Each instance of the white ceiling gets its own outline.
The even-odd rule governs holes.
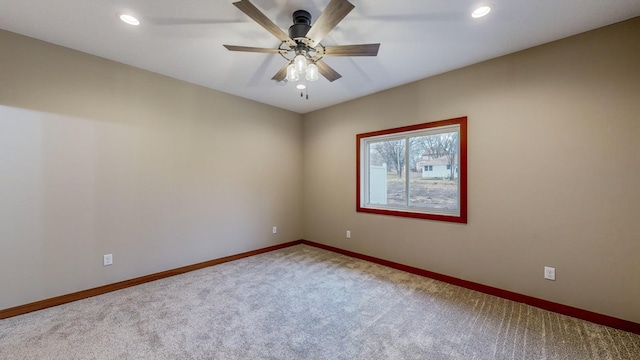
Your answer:
[[[278,86],[271,78],[286,61],[278,55],[226,51],[222,44],[275,48],[281,42],[232,5],[234,0],[0,0],[0,28],[50,42],[179,79],[300,113],[304,113],[469,65],[634,17],[640,16],[640,0],[408,0],[380,1],[350,0],[356,7],[322,42],[324,46],[369,43],[381,43],[378,57],[324,58],[325,62],[344,77],[332,83],[323,78],[309,85],[309,100],[304,100],[292,84]],[[309,11],[315,21],[330,0],[251,0],[253,4],[285,31],[292,24],[291,15],[294,10],[303,9]],[[489,15],[480,19],[470,18],[471,11],[481,4],[489,4],[494,8]],[[143,23],[137,27],[123,24],[118,17],[119,12],[135,14]]]

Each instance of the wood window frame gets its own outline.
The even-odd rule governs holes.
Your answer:
[[[450,119],[437,121],[359,134],[356,135],[356,211],[366,213],[433,220],[458,223],[467,223],[468,214],[467,197],[467,117],[460,117]],[[459,172],[458,176],[459,184],[459,215],[451,215],[425,212],[406,209],[382,209],[363,205],[363,170],[362,168],[364,159],[362,145],[364,139],[388,135],[399,135],[405,133],[441,127],[451,126],[454,125],[459,126]],[[409,166],[405,166],[407,174]]]

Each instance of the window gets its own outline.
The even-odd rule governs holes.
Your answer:
[[[458,118],[361,134],[357,134],[357,211],[378,214],[428,219],[463,223],[467,223],[467,184],[466,161],[467,138],[466,131],[467,117]]]

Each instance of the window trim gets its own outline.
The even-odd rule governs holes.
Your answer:
[[[356,212],[424,219],[460,223],[467,223],[468,210],[467,203],[467,116],[456,118],[400,127],[358,134],[356,136]],[[362,165],[363,157],[361,146],[362,140],[373,137],[403,133],[447,126],[453,126],[451,125],[459,126],[459,166],[458,170],[459,188],[459,215],[454,215],[431,213],[418,212],[406,210],[386,209],[382,209],[363,206],[362,202],[364,197],[362,180],[363,172]],[[410,171],[407,165],[405,171]]]

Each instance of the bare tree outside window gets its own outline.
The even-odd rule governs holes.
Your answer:
[[[402,178],[402,170],[404,166],[405,158],[405,140],[392,140],[390,141],[386,141],[376,142],[371,144],[371,149],[378,153],[385,161],[391,169],[395,169],[396,174],[398,178]]]

